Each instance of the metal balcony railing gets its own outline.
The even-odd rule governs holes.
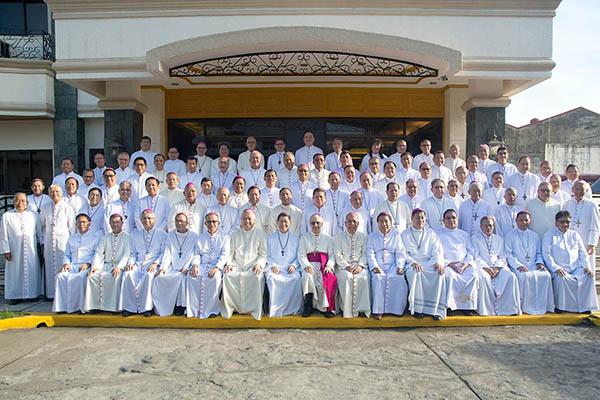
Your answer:
[[[0,58],[11,58],[33,60],[48,60],[55,61],[55,44],[53,35],[46,33],[37,33],[20,34],[16,33],[4,34],[0,33]]]

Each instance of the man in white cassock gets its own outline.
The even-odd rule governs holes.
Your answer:
[[[123,273],[119,303],[119,307],[124,317],[134,314],[142,314],[147,317],[151,315],[153,307],[152,294],[152,286],[154,277],[164,252],[167,240],[167,233],[155,227],[155,213],[149,209],[143,210],[140,217],[143,229],[132,233],[131,256]]]
[[[246,182],[244,177],[238,175],[234,179],[232,185],[232,190],[230,193],[229,205],[237,209],[241,208],[245,204],[248,202],[248,199],[246,191]]]
[[[400,191],[400,186],[394,182],[389,182],[386,191],[387,199],[379,204],[374,211],[372,219],[372,232],[376,232],[378,228],[377,216],[383,212],[387,213],[390,215],[392,222],[392,227],[398,234],[410,226],[410,220],[411,212],[406,204],[398,199]]]
[[[267,237],[265,233],[255,228],[256,220],[255,213],[247,208],[241,215],[241,228],[233,233],[231,239],[231,258],[224,269],[223,284],[223,290],[221,302],[221,315],[228,320],[234,312],[252,315],[256,320],[260,320],[263,312],[262,304],[265,282],[263,273],[267,257]]]
[[[271,210],[269,227],[267,234],[273,233],[277,231],[277,218],[280,213],[284,212],[290,215],[291,223],[289,231],[299,236],[301,227],[303,214],[302,211],[291,203],[292,199],[292,191],[288,188],[282,188],[279,193],[280,201],[282,203]]]
[[[432,196],[431,187],[432,180],[431,175],[431,166],[426,161],[420,165],[419,170],[420,175],[417,179],[418,185],[421,190],[421,194],[424,199]]]
[[[220,303],[219,296],[222,285],[222,272],[230,257],[230,237],[221,233],[219,229],[219,215],[211,211],[204,218],[205,230],[198,237],[196,259],[186,278],[185,288],[186,296],[186,312],[188,318],[199,318],[204,319],[220,313]]]
[[[339,215],[347,205],[349,202],[349,195],[346,193],[339,190],[339,185],[341,181],[341,175],[337,172],[331,172],[329,175],[328,181],[330,188],[326,192],[326,204],[333,210],[336,217],[336,221],[338,221],[338,230],[342,230],[339,224]]]
[[[437,232],[444,252],[444,259],[445,273],[447,284],[447,303],[449,315],[455,315],[458,310],[465,315],[473,315],[477,307],[479,284],[479,272],[477,267],[474,262],[469,244],[469,235],[465,232],[457,228],[458,224],[458,214],[454,209],[449,209],[444,212],[443,217],[444,227]]]
[[[297,207],[304,212],[311,203],[311,201],[313,190],[317,188],[317,185],[308,180],[309,168],[307,164],[302,164],[297,167],[298,180],[290,184],[289,187],[292,192],[292,203]]]
[[[104,170],[102,178],[105,184],[101,186],[102,194],[102,199],[105,207],[114,201],[118,200],[119,196],[118,191],[119,187],[116,182],[117,178],[116,171],[112,168],[108,167]]]
[[[466,182],[470,184],[472,182],[480,182],[483,186],[485,188],[489,187],[488,183],[487,176],[483,173],[479,171],[479,159],[476,155],[472,155],[467,158],[466,162],[467,168],[467,173]]]
[[[277,231],[269,235],[267,239],[267,259],[265,271],[266,281],[269,292],[269,317],[280,317],[285,315],[298,314],[302,311],[302,306],[303,302],[302,295],[301,277],[297,257],[299,239],[298,235],[290,232],[291,220],[289,213],[281,212],[277,218]]]
[[[160,267],[152,283],[151,293],[155,311],[159,316],[180,315],[184,315],[186,302],[184,279],[190,269],[193,268],[195,260],[195,252],[198,235],[188,229],[188,219],[185,213],[178,213],[175,218],[176,230],[168,233],[167,236],[165,249],[160,263]]]
[[[349,194],[356,190],[360,189],[360,181],[356,177],[356,170],[353,165],[348,165],[344,167],[342,181],[339,186],[339,189],[343,192]]]
[[[415,209],[420,207],[421,203],[424,198],[420,193],[421,190],[427,190],[424,188],[420,188],[417,180],[411,178],[406,181],[405,186],[405,194],[400,196],[399,200],[405,203],[408,207],[411,212]]]
[[[276,170],[278,179],[278,187],[281,188],[289,187],[294,181],[298,180],[297,168],[295,164],[295,155],[291,152],[285,152],[283,159],[283,165]]]
[[[367,235],[371,233],[371,215],[369,211],[365,206],[363,202],[363,196],[362,192],[355,190],[350,196],[350,201],[348,205],[342,210],[338,217],[338,227],[344,227],[342,230],[345,230],[345,220],[347,214],[353,212],[357,214],[359,219],[359,231]]]
[[[361,187],[358,190],[362,193],[363,197],[363,203],[365,207],[369,212],[370,216],[373,216],[375,209],[379,204],[385,200],[385,196],[381,193],[373,188],[373,175],[369,172],[363,172],[360,176],[360,183]]]
[[[595,275],[595,268],[596,253],[595,249],[600,235],[600,213],[597,205],[593,202],[585,198],[588,188],[584,181],[577,181],[572,186],[572,190],[574,198],[566,202],[562,209],[570,212],[573,220],[573,229],[579,234],[583,241],[589,258],[589,262],[592,270],[592,275]]]
[[[504,199],[504,195],[506,188],[503,187],[504,181],[504,177],[501,171],[497,171],[492,174],[489,180],[492,186],[485,189],[483,193],[482,199],[490,205],[493,213],[500,206],[505,203]]]
[[[101,238],[95,252],[91,268],[88,272],[86,284],[85,302],[84,309],[87,312],[91,311],[96,312],[100,310],[105,311],[115,312],[119,311],[119,302],[121,285],[122,273],[127,264],[131,255],[131,236],[122,230],[123,220],[120,214],[115,214],[110,217],[110,224],[112,232],[105,235]]]
[[[580,175],[580,171],[578,166],[574,164],[569,164],[566,168],[565,174],[567,179],[562,182],[562,186],[561,190],[567,193],[569,196],[574,197],[572,190],[573,184],[579,180]],[[585,199],[592,200],[592,191],[590,186],[585,180],[583,184],[587,187],[585,195]]]
[[[207,210],[202,203],[198,202],[198,189],[193,182],[185,186],[184,195],[185,199],[181,202],[175,204],[171,207],[168,219],[167,231],[170,232],[176,229],[175,224],[175,216],[180,213],[186,214],[188,221],[188,229],[196,234],[200,234],[202,231],[202,222]]]
[[[207,176],[211,176],[213,163],[214,160],[206,155],[208,147],[206,143],[202,140],[196,143],[196,150],[197,154],[194,156],[197,160],[198,166],[198,170],[202,175]]]
[[[383,195],[385,195],[387,189],[387,185],[392,182],[398,183],[396,173],[397,167],[394,161],[389,160],[384,163],[384,174],[382,178],[375,183],[375,189]]]
[[[517,172],[506,179],[505,187],[511,187],[516,189],[518,194],[516,205],[521,208],[526,207],[527,201],[536,198],[536,192],[541,181],[537,176],[530,172],[531,164],[531,160],[529,156],[521,156],[517,168]]]
[[[304,306],[302,316],[309,317],[312,313],[313,306],[324,313],[325,317],[330,318],[334,316],[336,308],[335,301],[337,290],[337,278],[334,273],[335,262],[334,247],[334,239],[328,235],[322,232],[323,220],[318,214],[313,214],[309,220],[311,231],[301,236],[298,248],[298,261],[302,270],[302,290],[304,297]]]
[[[264,175],[265,183],[265,187],[261,189],[261,203],[265,204],[271,210],[282,203],[279,197],[279,193],[281,189],[276,186],[278,178],[276,172],[273,170],[267,170]]]
[[[260,158],[258,168],[264,169],[264,162],[262,154],[256,149],[257,145],[257,139],[253,136],[248,136],[246,139],[246,143],[247,149],[238,156],[237,165],[237,170],[240,175],[243,171],[251,168],[252,162],[252,156],[255,152],[259,154]]]
[[[262,154],[256,150],[253,150],[250,156],[250,163],[249,167],[240,171],[240,175],[244,177],[246,182],[249,187],[256,186],[260,189],[264,188],[266,186],[264,178],[264,175],[266,171],[263,167],[264,165]],[[239,168],[239,162],[238,165]]]
[[[306,207],[303,217],[301,229],[302,234],[306,233],[310,231],[310,225],[309,221],[311,216],[314,214],[318,214],[322,217],[323,221],[322,231],[330,236],[334,237],[338,231],[338,222],[336,218],[335,213],[326,202],[326,190],[317,187],[313,192],[312,199],[312,204]]]
[[[73,208],[62,199],[62,189],[57,185],[51,185],[49,189],[49,196],[53,202],[42,207],[41,220],[41,227],[44,239],[43,245],[45,264],[45,295],[46,299],[50,299],[54,298],[56,275],[63,265],[64,253],[68,239],[75,230],[75,214]]]
[[[170,213],[170,208],[169,201],[164,197],[159,195],[159,184],[158,179],[154,177],[151,177],[146,180],[145,185],[147,194],[148,195],[138,200],[135,207],[135,223],[138,231],[143,229],[141,222],[141,211],[147,209],[151,209],[155,214],[156,221],[155,225],[158,229],[167,230],[169,213]]]
[[[209,177],[204,177],[201,182],[201,187],[197,188],[198,192],[197,201],[202,204],[202,206],[206,209],[217,204],[216,196],[213,191],[213,180]]]
[[[505,238],[505,247],[508,264],[517,278],[519,283],[521,307],[522,312],[532,315],[539,315],[554,311],[554,303],[551,274],[545,266],[541,249],[541,240],[536,233],[528,229],[531,222],[530,214],[526,211],[522,211],[517,214],[516,222],[517,228],[508,233]]]
[[[469,199],[469,195],[468,191],[470,182],[467,181],[467,171],[466,167],[461,166],[456,169],[455,174],[456,180],[458,184],[458,189],[456,195],[461,199],[461,203]]]
[[[463,202],[460,207],[458,212],[459,220],[459,228],[471,236],[475,235],[478,232],[481,219],[485,216],[493,215],[492,213],[490,205],[481,199],[483,191],[483,185],[479,182],[474,182],[469,185],[469,191],[470,199]]]
[[[434,153],[434,164],[430,167],[432,167],[431,177],[434,179],[441,179],[446,185],[453,177],[453,173],[448,167],[444,166],[445,158],[443,151],[439,150]]]
[[[440,241],[436,233],[426,226],[426,212],[420,209],[414,209],[411,216],[412,226],[400,234],[406,250],[406,275],[409,288],[409,309],[414,317],[419,318],[429,315],[436,321],[446,317],[447,285],[445,277],[444,254]]]
[[[65,186],[63,200],[72,207],[75,213],[79,211],[87,202],[87,198],[83,196],[78,193],[78,187],[79,183],[75,178],[69,177],[65,182]]]
[[[517,191],[513,188],[506,188],[504,195],[504,203],[495,209],[494,213],[496,234],[497,234],[503,238],[511,231],[516,228],[516,217],[520,209],[515,205],[517,196]]]
[[[585,246],[578,233],[570,229],[571,221],[571,214],[567,211],[561,211],[556,214],[555,221],[556,226],[545,234],[542,241],[542,252],[546,267],[551,271],[553,277],[554,299],[557,312],[568,311],[566,312],[588,313],[594,310],[598,310],[598,303],[593,276]]]
[[[237,217],[238,213],[238,209],[229,205],[229,189],[222,187],[217,190],[217,205],[208,208],[207,213],[213,212],[218,214],[220,219],[219,230],[224,235],[230,235],[237,229],[238,225]]]
[[[397,165],[398,169],[396,174],[397,180],[401,187],[406,184],[409,179],[417,180],[420,176],[419,172],[412,166],[413,160],[412,154],[406,150],[401,156],[400,163],[402,165]]]
[[[571,199],[571,194],[567,193],[561,189],[562,183],[562,178],[556,174],[552,174],[548,180],[552,187],[551,198],[555,200],[563,206],[567,201]]]
[[[445,188],[445,184],[443,180],[437,178],[432,180],[430,189],[433,195],[425,199],[421,204],[421,208],[426,212],[427,220],[427,225],[436,232],[444,227],[444,213],[450,209],[457,211],[455,204],[451,199],[449,199],[444,196]]]
[[[214,189],[215,191],[222,187],[225,187],[231,190],[233,186],[233,181],[236,176],[234,172],[229,171],[229,157],[220,157],[217,162],[218,168],[216,172],[212,175],[212,179],[214,184]]]
[[[101,191],[97,186],[89,190],[88,197],[88,201],[78,210],[77,215],[81,214],[85,214],[89,216],[91,222],[89,228],[92,232],[99,231],[103,234],[105,233],[104,227],[105,221],[104,217],[105,211],[105,205],[101,202],[102,198],[102,194]]]
[[[146,180],[153,176],[146,171],[147,166],[146,161],[143,157],[139,157],[134,160],[134,164],[135,173],[129,176],[126,180],[130,181],[132,185],[132,191],[131,198],[134,203],[137,203],[138,200],[148,195],[146,188]]]
[[[43,205],[51,203],[49,196],[43,193],[45,186],[44,181],[39,178],[33,178],[31,185],[32,194],[27,196],[27,209],[34,212],[39,216]]]
[[[477,311],[481,315],[521,315],[519,287],[516,276],[510,271],[506,259],[506,254],[504,246],[504,240],[499,236],[493,233],[495,224],[493,217],[486,216],[481,219],[480,228],[476,234],[470,238],[473,252],[473,257],[480,270],[480,288]]]
[[[530,227],[530,229],[538,234],[540,239],[541,240],[547,231],[553,229],[553,220],[557,212],[559,212],[561,208],[560,204],[551,198],[550,195],[551,187],[549,183],[544,182],[539,185],[537,192],[537,197],[530,200],[526,203],[525,209],[530,213],[532,221]]]
[[[380,320],[384,314],[403,315],[407,305],[408,287],[405,277],[404,267],[406,260],[406,256],[403,243],[400,239],[400,234],[392,228],[393,221],[391,215],[385,212],[380,212],[376,219],[378,225],[376,230],[368,236],[366,250],[368,263],[371,275],[372,311],[374,319]]]
[[[130,199],[131,193],[131,183],[127,181],[123,181],[119,186],[118,192],[119,194],[119,198],[113,202],[106,205],[104,211],[104,232],[109,232],[111,231],[109,222],[110,216],[116,213],[120,214],[124,219],[123,230],[127,233],[132,234],[136,230],[134,218],[135,207]]]
[[[446,160],[444,164],[447,167],[451,170],[454,176],[456,169],[461,166],[466,167],[465,161],[460,158],[460,146],[454,143],[449,146],[449,156]]]
[[[458,210],[463,201],[463,198],[458,194],[459,188],[459,182],[455,179],[454,178],[449,181],[447,186],[447,190],[444,196],[445,197],[451,200],[454,204],[456,209]]]
[[[159,195],[163,196],[168,200],[171,207],[176,203],[182,201],[184,198],[183,191],[178,188],[179,179],[176,173],[172,172],[167,174],[166,181],[166,185],[159,190]]]
[[[179,177],[179,188],[183,190],[188,183],[194,183],[197,187],[201,187],[201,182],[204,177],[201,173],[197,171],[197,159],[193,156],[188,156],[186,160],[186,173],[180,176]]]
[[[359,313],[364,313],[368,319],[370,315],[370,297],[369,276],[366,252],[367,237],[364,233],[358,232],[359,220],[357,213],[352,212],[346,215],[345,224],[346,230],[340,233],[335,237],[334,244],[334,250],[336,265],[336,273],[339,292],[339,303],[337,309],[341,310],[344,318],[358,317]]]
[[[248,196],[248,202],[243,205],[238,211],[237,221],[241,221],[241,213],[246,209],[250,209],[255,212],[256,221],[255,228],[262,231],[267,234],[269,229],[270,217],[271,210],[267,206],[260,202],[261,192],[259,186],[251,186],[248,190],[247,194]]]
[[[331,187],[329,187],[328,179],[330,171],[324,168],[325,166],[325,155],[318,153],[313,156],[313,163],[315,168],[310,170],[309,175],[309,181],[313,182],[316,186],[322,189],[327,190]]]
[[[78,312],[83,312],[85,308],[85,293],[88,271],[92,264],[97,246],[103,235],[102,231],[92,231],[90,228],[91,222],[88,214],[79,214],[76,219],[77,232],[70,237],[67,242],[63,262],[63,266],[57,275],[55,295],[52,312],[65,312],[69,313]]]
[[[19,192],[14,195],[13,204],[14,209],[3,214],[0,224],[0,253],[5,257],[5,299],[9,300],[9,304],[15,304],[24,299],[36,299],[42,292],[42,280],[37,249],[37,245],[41,230],[38,214],[27,209],[27,197],[25,193]],[[47,203],[46,207],[53,206]],[[57,184],[56,188],[61,189]]]
[[[317,153],[323,154],[322,150],[314,145],[315,137],[314,133],[310,131],[306,131],[303,136],[303,141],[305,145],[299,149],[295,152],[296,164],[298,166],[301,164],[306,163],[310,169],[314,168],[313,162],[312,164],[313,155]]]

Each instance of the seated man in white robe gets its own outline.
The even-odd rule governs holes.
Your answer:
[[[267,234],[273,233],[277,231],[277,218],[280,213],[284,212],[290,215],[291,221],[290,232],[299,235],[302,222],[302,211],[291,203],[292,199],[292,193],[290,188],[282,188],[279,193],[281,204],[272,209],[270,216],[269,230],[268,230]]]
[[[378,320],[382,319],[383,314],[394,314],[400,316],[404,314],[407,305],[408,289],[404,268],[406,257],[404,246],[400,238],[400,234],[392,228],[392,216],[385,212],[381,212],[376,219],[378,226],[368,238],[367,245],[367,256],[371,277],[372,309],[374,319]]]
[[[231,240],[231,256],[227,265],[224,269],[223,284],[223,290],[221,302],[221,315],[228,320],[234,312],[242,314],[250,314],[255,320],[260,320],[263,312],[262,304],[265,282],[263,273],[267,257],[267,251],[266,234],[255,228],[256,220],[255,213],[247,208],[241,215],[241,228],[233,233]]]
[[[338,223],[334,211],[329,206],[326,201],[326,190],[317,187],[313,192],[312,197],[312,204],[308,206],[303,214],[303,217],[301,229],[302,234],[307,233],[310,229],[309,218],[314,214],[319,214],[323,220],[323,224],[322,231],[330,236],[334,237],[338,231]]]
[[[245,204],[249,201],[246,192],[246,181],[243,176],[237,175],[234,179],[232,185],[232,189],[230,193],[229,205],[237,209],[241,208]]]
[[[509,232],[516,228],[516,216],[520,210],[516,205],[517,191],[513,188],[506,188],[504,195],[504,203],[495,209],[493,216],[495,217],[495,225],[496,233],[503,238],[505,238]]]
[[[334,244],[334,249],[336,265],[336,273],[339,292],[339,299],[338,310],[341,310],[344,318],[358,317],[359,313],[364,313],[368,319],[370,315],[370,294],[368,268],[366,253],[367,235],[358,231],[359,219],[356,213],[352,212],[346,215],[345,224],[345,231],[340,233],[335,237]]]
[[[326,318],[334,317],[336,308],[335,303],[335,299],[337,291],[337,278],[334,274],[335,259],[334,252],[334,240],[328,235],[322,232],[323,220],[318,214],[313,214],[309,220],[311,231],[301,236],[298,248],[298,261],[302,270],[302,289],[304,297],[304,307],[302,317],[309,317],[312,313],[313,307],[324,313]]]
[[[558,211],[559,212],[561,208],[560,204],[550,197],[551,187],[549,183],[543,181],[537,189],[537,197],[527,201],[525,208],[531,215],[531,220],[530,229],[538,234],[540,239],[541,240],[546,232],[553,229],[553,219]]]
[[[407,193],[399,197],[399,200],[404,202],[408,206],[411,213],[415,209],[420,207],[421,203],[424,198],[419,192],[421,190],[427,190],[424,188],[420,188],[417,180],[410,178],[405,182],[405,192]]]
[[[450,209],[457,211],[454,202],[450,199],[444,197],[445,188],[445,184],[443,180],[436,178],[431,181],[431,189],[432,196],[428,197],[421,203],[421,207],[426,213],[428,226],[436,232],[443,228],[444,228],[444,212]]]
[[[0,252],[5,258],[5,290],[4,295],[11,305],[17,304],[24,299],[36,299],[42,292],[42,280],[37,247],[41,229],[38,213],[27,209],[27,197],[25,193],[19,192],[14,195],[13,202],[14,210],[6,211],[2,216],[0,224]],[[53,207],[50,203],[42,207]],[[56,190],[61,190],[59,186],[55,185]]]
[[[186,213],[178,213],[175,218],[176,230],[172,231],[167,234],[166,244],[159,268],[153,281],[151,291],[153,304],[156,312],[159,316],[180,315],[184,315],[186,303],[184,279],[190,269],[194,268],[196,246],[198,239],[198,235],[188,229],[188,219]]]
[[[188,183],[184,190],[184,195],[185,199],[181,202],[175,204],[171,207],[168,219],[167,230],[169,232],[175,230],[175,216],[180,213],[186,214],[188,221],[188,229],[196,234],[200,234],[202,231],[202,222],[207,210],[202,203],[198,201],[198,189],[194,183]]]
[[[265,183],[265,187],[261,189],[261,203],[265,204],[271,210],[281,203],[279,196],[280,189],[276,185],[278,180],[276,172],[273,170],[267,170],[264,175]]]
[[[186,293],[186,312],[188,318],[199,318],[204,319],[220,313],[220,301],[219,296],[222,285],[222,272],[230,258],[230,237],[222,233],[219,229],[220,220],[218,214],[211,212],[204,217],[205,230],[198,236],[196,260],[187,276],[185,289]]]
[[[289,214],[283,212],[278,215],[277,222],[277,231],[268,236],[267,241],[267,260],[265,272],[267,285],[269,292],[269,317],[280,317],[286,315],[299,314],[302,310],[303,301],[302,294],[301,277],[297,257],[299,239],[298,235],[290,232],[291,219]]]
[[[345,231],[345,219],[348,213],[354,212],[358,215],[359,219],[359,231],[367,235],[371,233],[371,216],[369,210],[365,206],[363,200],[363,195],[361,191],[355,190],[350,196],[350,201],[348,205],[342,210],[338,217],[338,226],[343,226]]]
[[[143,229],[141,222],[141,214],[142,210],[149,209],[154,210],[156,220],[155,227],[167,231],[169,212],[170,214],[170,206],[168,200],[158,194],[159,190],[159,182],[157,178],[153,177],[149,177],[146,181],[145,184],[147,195],[143,197],[136,203],[135,212],[135,222],[138,231]]]
[[[184,199],[183,190],[178,187],[179,183],[179,179],[177,174],[175,172],[167,173],[166,181],[166,185],[162,186],[159,191],[159,195],[163,196],[168,200],[171,207],[176,203],[181,201]]]
[[[271,210],[267,206],[260,202],[261,194],[261,189],[257,186],[251,186],[247,192],[248,198],[248,202],[243,205],[238,211],[237,221],[241,221],[241,213],[246,209],[250,209],[254,211],[256,217],[256,221],[255,228],[261,230],[267,234],[269,228],[270,216]]]
[[[238,229],[238,223],[237,219],[238,209],[229,205],[229,189],[222,187],[217,190],[217,205],[210,207],[207,211],[207,213],[213,212],[218,214],[220,219],[219,230],[224,235],[231,235],[234,230]]]
[[[103,203],[101,202],[102,198],[102,192],[98,187],[94,187],[89,190],[88,195],[88,202],[80,209],[79,209],[77,214],[84,214],[88,215],[91,220],[89,230],[93,231],[91,232],[99,231],[103,234],[105,233],[104,228],[104,218],[105,208]]]
[[[123,274],[119,306],[124,317],[141,313],[148,318],[151,314],[153,309],[152,294],[152,284],[166,246],[167,238],[167,233],[155,227],[155,214],[151,209],[146,209],[141,214],[141,221],[143,229],[135,232],[132,236],[132,243],[131,256]]]
[[[539,236],[534,232],[528,229],[531,222],[530,214],[526,211],[522,211],[517,214],[516,220],[517,228],[508,233],[505,238],[505,247],[508,264],[517,278],[519,283],[521,307],[522,312],[532,315],[539,315],[554,311],[554,302],[551,276],[543,261]]]
[[[376,232],[378,228],[377,216],[383,212],[388,213],[392,220],[392,227],[398,234],[410,226],[410,218],[411,212],[408,207],[404,202],[398,200],[400,191],[400,186],[395,182],[388,183],[386,193],[387,199],[378,205],[375,209],[372,218],[372,232]]]
[[[135,207],[130,199],[131,193],[131,183],[128,181],[123,181],[119,186],[118,192],[119,194],[119,198],[111,203],[107,204],[104,208],[104,232],[110,232],[111,230],[109,220],[110,220],[110,216],[116,213],[120,214],[124,218],[123,231],[132,235],[136,230],[134,218],[135,211]]]
[[[401,233],[401,239],[404,243],[406,250],[406,275],[409,288],[409,309],[414,317],[419,318],[429,315],[436,321],[446,318],[447,283],[445,278],[444,255],[440,241],[436,233],[426,226],[426,212],[420,209],[414,209],[411,216],[412,226]]]
[[[553,277],[554,299],[557,312],[566,312],[588,313],[598,309],[598,302],[592,272],[584,243],[578,233],[570,229],[571,221],[571,214],[567,211],[559,211],[555,217],[556,227],[545,233],[542,242],[542,253],[547,267],[551,272]]]
[[[68,239],[66,246],[63,262],[63,266],[57,275],[55,295],[52,312],[64,312],[71,313],[84,311],[85,292],[88,270],[92,264],[97,246],[103,235],[102,231],[92,231],[90,228],[91,222],[88,214],[79,214],[76,219],[77,232]]]
[[[501,171],[497,171],[492,174],[490,182],[491,182],[492,186],[484,190],[482,199],[490,205],[493,213],[496,209],[496,208],[504,204],[504,193],[506,189],[503,187],[504,181],[504,177]]]
[[[85,311],[88,312],[106,311],[115,312],[119,311],[119,302],[122,273],[131,255],[131,236],[122,230],[123,222],[122,215],[115,214],[110,217],[110,224],[112,232],[103,236],[100,240],[95,253],[91,268],[88,273],[86,285],[85,302]]]
[[[503,238],[493,233],[495,225],[493,217],[486,216],[481,219],[479,232],[471,237],[471,242],[474,259],[480,269],[480,288],[477,311],[481,315],[521,315],[520,298],[518,282],[515,275],[511,272],[507,264]]]
[[[444,258],[445,274],[447,282],[447,297],[448,315],[456,315],[459,310],[463,315],[473,316],[477,307],[479,284],[479,273],[473,259],[469,245],[469,235],[465,232],[457,228],[458,224],[458,216],[455,210],[449,209],[444,212],[443,217],[444,227],[437,232],[444,251]]]
[[[458,212],[459,220],[459,228],[472,236],[476,234],[482,217],[492,215],[491,206],[481,199],[483,191],[483,185],[479,182],[474,182],[469,185],[469,191],[470,199],[463,202],[460,207]]]

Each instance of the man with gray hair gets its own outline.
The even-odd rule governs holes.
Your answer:
[[[561,208],[560,204],[550,197],[551,185],[546,182],[542,182],[537,189],[537,197],[526,202],[525,209],[531,214],[531,220],[530,229],[538,234],[541,240],[546,232],[552,229],[554,225],[553,221],[556,214]]]
[[[464,201],[460,206],[458,215],[459,217],[459,228],[467,233],[471,236],[475,235],[477,233],[479,224],[481,220],[484,216],[492,215],[492,211],[489,204],[482,200],[483,185],[479,182],[474,182],[469,185],[469,191],[470,199]]]

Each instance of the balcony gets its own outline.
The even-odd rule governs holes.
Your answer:
[[[0,58],[22,59],[29,60],[44,60],[55,61],[55,44],[53,35],[46,33],[30,33],[26,34],[0,34]]]

